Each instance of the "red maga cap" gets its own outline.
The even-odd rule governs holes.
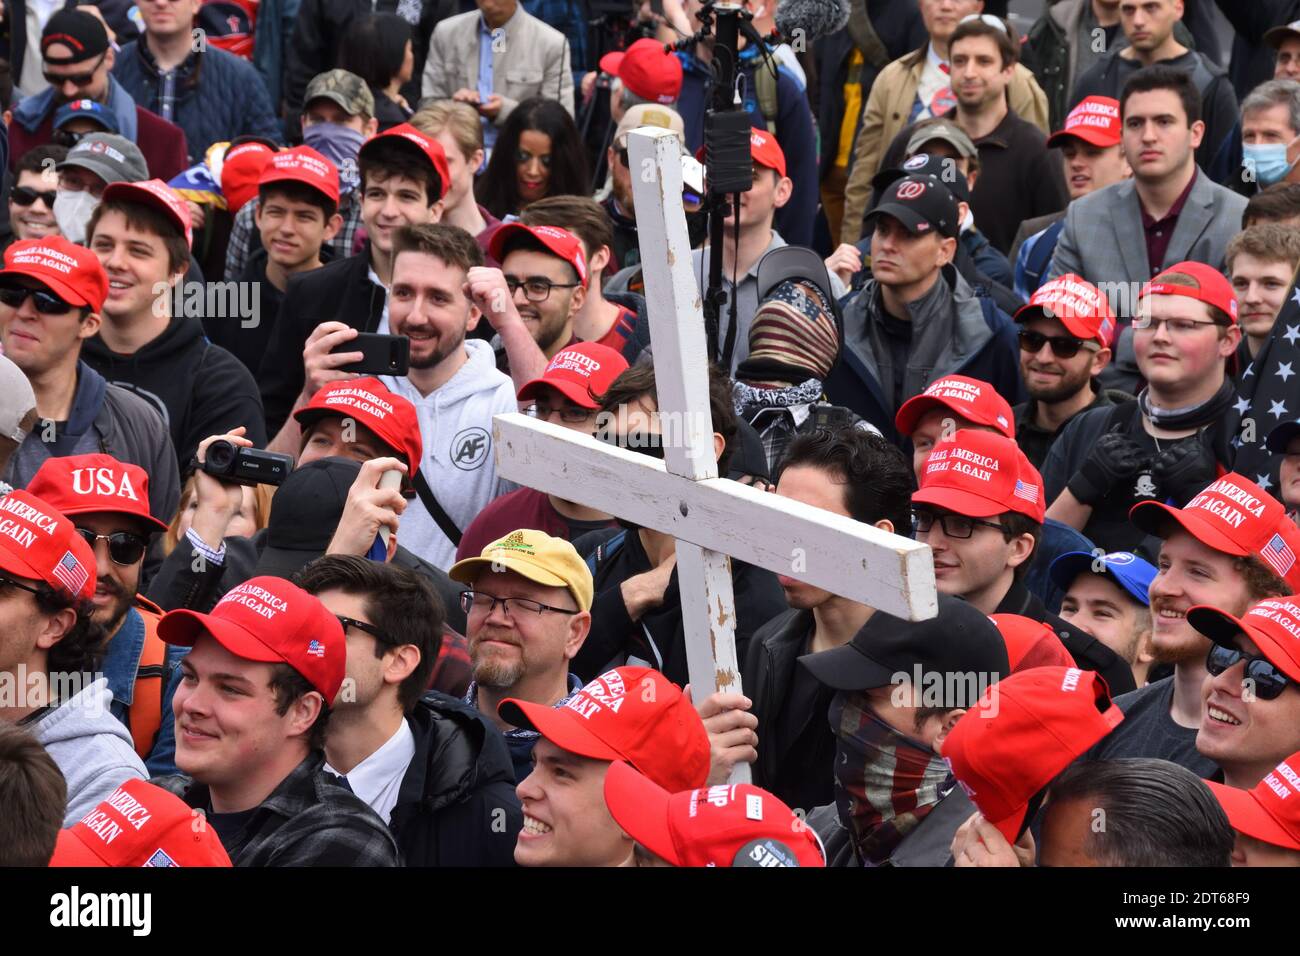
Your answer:
[[[221,192],[226,201],[228,210],[233,215],[246,203],[257,195],[261,174],[275,152],[262,142],[246,142],[228,149],[221,163]]]
[[[683,70],[680,60],[672,53],[666,51],[664,44],[653,39],[644,38],[634,42],[626,51],[613,51],[604,55],[599,62],[599,70],[619,78],[627,89],[644,100],[665,105],[672,105],[679,96],[683,81]]]
[[[1102,348],[1110,348],[1114,338],[1116,321],[1108,299],[1099,289],[1076,274],[1066,274],[1042,285],[1032,295],[1028,303],[1016,311],[1015,318],[1018,322],[1035,318],[1040,311],[1047,316],[1059,319],[1069,332],[1080,339],[1097,341]]]
[[[139,203],[151,206],[161,211],[183,234],[188,248],[192,245],[192,222],[188,203],[173,189],[159,178],[135,183],[121,182],[110,183],[104,190],[102,201],[116,200]]]
[[[986,819],[1012,843],[1018,838],[1030,800],[1073,762],[1123,721],[1124,713],[1111,702],[1105,682],[1096,672],[1070,667],[1038,667],[1014,673],[993,685],[974,707],[957,720],[940,750],[960,785]]]
[[[389,138],[395,137],[407,141],[419,150],[433,167],[439,178],[440,187],[437,199],[442,199],[446,194],[449,187],[450,177],[445,151],[439,142],[408,123],[402,123],[380,133],[363,143],[358,154],[361,159],[369,149]]]
[[[786,159],[783,151],[775,137],[766,130],[754,127],[750,130],[750,142],[752,159],[755,163],[775,170],[784,178],[787,174]]]
[[[1183,261],[1167,268],[1144,285],[1139,295],[1139,300],[1150,295],[1183,296],[1207,303],[1218,308],[1228,315],[1233,324],[1237,324],[1238,308],[1235,294],[1230,282],[1217,270],[1203,263],[1191,261]],[[1166,277],[1174,273],[1189,276],[1197,281],[1197,287],[1164,281]]]
[[[1295,851],[1300,850],[1300,752],[1283,761],[1251,790],[1243,790],[1212,781],[1205,781],[1221,804],[1234,829],[1258,840]]]
[[[823,851],[812,829],[784,803],[770,793],[750,784],[722,785],[672,794],[625,763],[616,760],[610,767],[604,782],[605,804],[620,827],[648,850],[676,867],[824,867]]]
[[[1006,645],[1008,660],[1012,673],[1043,666],[1073,667],[1076,663],[1053,628],[1045,623],[1018,614],[994,614],[989,617],[998,628]]]
[[[1192,627],[1218,644],[1233,645],[1239,633],[1244,633],[1270,662],[1294,681],[1300,682],[1300,594],[1265,599],[1254,604],[1240,618],[1208,605],[1192,606],[1187,613],[1188,622]]]
[[[575,270],[583,288],[587,288],[589,279],[586,260],[580,240],[574,233],[559,227],[546,225],[530,226],[517,222],[512,222],[501,225],[493,232],[488,245],[488,255],[502,263],[505,246],[512,238],[524,234],[531,236],[553,254],[570,264]]]
[[[340,621],[314,597],[283,578],[260,576],[251,579],[227,592],[208,615],[182,608],[166,613],[158,624],[158,635],[167,644],[191,647],[202,634],[208,634],[235,656],[252,661],[289,664],[322,694],[328,707],[337,695],[345,675],[346,640]]]
[[[1130,520],[1139,530],[1162,538],[1167,536],[1167,520],[1171,519],[1205,546],[1236,557],[1255,556],[1294,589],[1300,592],[1300,567],[1296,564],[1300,551],[1300,530],[1287,515],[1285,506],[1252,481],[1237,473],[1228,473],[1217,479],[1180,509],[1154,501],[1139,502],[1130,509]]]
[[[47,458],[28,484],[28,491],[48,502],[67,516],[95,513],[124,514],[140,520],[153,529],[165,531],[168,526],[150,513],[147,473],[137,465],[121,462],[106,453]]]
[[[72,243],[59,235],[45,238],[16,241],[4,251],[4,268],[0,272],[0,276],[27,276],[40,282],[71,305],[88,307],[95,312],[101,311],[108,292],[108,278],[97,257],[89,249]]]
[[[140,779],[132,779],[123,783],[106,799],[95,806],[75,825],[59,832],[57,845],[49,866],[54,867],[231,867],[232,863],[215,830],[203,820],[202,814],[171,793]]]
[[[337,204],[340,194],[338,169],[332,162],[313,148],[306,145],[272,154],[263,167],[258,182],[259,186],[275,182],[291,181],[305,184],[322,193]]]
[[[1098,147],[1111,147],[1121,143],[1122,131],[1119,101],[1111,97],[1095,95],[1084,98],[1069,113],[1062,129],[1051,135],[1047,140],[1047,146],[1052,147],[1061,146],[1067,137],[1075,137]]]
[[[516,399],[521,402],[533,399],[541,386],[548,386],[557,390],[572,402],[585,408],[594,409],[600,406],[595,397],[604,393],[618,376],[629,367],[625,358],[616,350],[595,342],[581,342],[561,350],[552,358],[541,376],[528,382],[520,388]]]
[[[1045,507],[1042,479],[1012,439],[993,432],[960,429],[949,438],[936,443],[923,469],[919,489],[912,497],[913,504],[928,504],[970,517],[984,518],[1012,511],[1023,514],[1040,523],[1044,520]]]
[[[1005,398],[998,393],[990,383],[960,375],[948,375],[934,381],[922,393],[911,398],[900,407],[895,419],[895,427],[901,435],[910,436],[920,419],[935,408],[945,408],[969,422],[993,428],[1009,439],[1015,438],[1014,413]]]
[[[409,469],[409,475],[413,478],[422,459],[422,440],[417,413],[411,402],[387,389],[376,377],[366,377],[355,379],[337,380],[321,387],[306,405],[294,412],[294,417],[305,430],[320,419],[332,415],[352,419],[372,432],[391,449],[405,455]]]
[[[96,586],[96,561],[91,548],[76,530],[72,521],[43,499],[25,490],[15,490],[0,499],[0,569],[21,577],[45,582],[53,588],[81,599],[92,598]]]
[[[710,746],[707,731],[689,699],[662,674],[648,667],[619,667],[603,674],[574,694],[563,706],[555,707],[512,699],[503,700],[497,709],[500,716],[511,725],[535,730],[561,749],[596,760],[627,761],[660,786],[672,792],[700,787],[706,782],[710,763]]]

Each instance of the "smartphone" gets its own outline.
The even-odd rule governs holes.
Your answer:
[[[353,339],[343,343],[332,350],[331,354],[357,352],[363,352],[363,360],[339,367],[341,371],[378,375],[405,376],[409,370],[409,337],[373,333],[360,333]]]

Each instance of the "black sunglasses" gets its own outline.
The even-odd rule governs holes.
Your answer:
[[[383,631],[374,625],[341,615],[335,615],[345,631],[349,627],[354,627],[361,631],[370,635],[385,644],[394,645],[399,644]]]
[[[1025,329],[1021,329],[1018,333],[1020,348],[1024,351],[1035,353],[1041,350],[1045,343],[1050,343],[1052,352],[1056,357],[1066,359],[1074,357],[1085,344],[1085,340],[1070,336],[1047,336],[1039,332]]]
[[[85,528],[77,527],[77,532],[87,543],[93,552],[96,547],[97,541],[101,539],[108,541],[110,559],[117,565],[131,566],[141,560],[147,547],[147,539],[130,532],[117,532],[107,535],[102,535]]]
[[[89,71],[75,74],[61,75],[51,73],[43,70],[43,76],[46,82],[57,89],[67,82],[71,82],[78,87],[86,87],[92,82],[99,68],[106,58],[107,51],[104,52]]]
[[[0,287],[0,303],[11,308],[20,308],[29,296],[34,300],[36,311],[41,314],[52,315],[64,315],[76,308],[50,292],[18,286]]]
[[[39,589],[22,583],[14,579],[7,576],[0,575],[0,585],[9,586],[23,590],[35,595],[40,593]]]
[[[48,208],[53,208],[57,193],[53,190],[49,191],[38,191],[24,186],[14,186],[11,191],[11,199],[15,204],[26,207],[32,205],[38,198],[42,200]]]
[[[1262,700],[1274,700],[1292,683],[1291,679],[1263,657],[1253,657],[1238,649],[1216,643],[1212,645],[1206,661],[1206,668],[1210,675],[1217,676],[1244,659],[1246,664],[1243,680],[1252,681],[1255,696]]]

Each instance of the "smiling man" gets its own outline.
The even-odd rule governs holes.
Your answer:
[[[1051,579],[1064,593],[1061,603],[1060,616],[1075,626],[1099,639],[1129,664],[1137,687],[1145,686],[1154,656],[1151,646],[1152,624],[1148,591],[1157,570],[1145,560],[1129,552],[1115,552],[1101,556],[1086,552],[1069,552],[1052,561],[1050,572]]]
[[[60,234],[53,209],[57,194],[57,177],[50,175],[51,167],[62,161],[67,155],[67,147],[52,144],[33,148],[17,160],[15,171],[16,179],[9,195],[9,215],[15,241],[37,239]]]
[[[1300,261],[1300,231],[1275,223],[1265,223],[1245,229],[1229,242],[1225,256],[1227,270],[1238,305],[1238,320],[1244,333],[1242,346],[1237,349],[1237,376],[1243,375],[1265,343],[1281,308],[1285,305],[1293,276]]]

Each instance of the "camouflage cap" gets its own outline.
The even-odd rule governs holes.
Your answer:
[[[335,103],[350,115],[360,115],[371,119],[375,114],[375,104],[373,95],[365,81],[354,73],[338,68],[316,75],[307,85],[303,102],[305,108],[313,99],[324,98]]]

